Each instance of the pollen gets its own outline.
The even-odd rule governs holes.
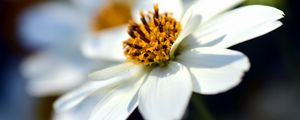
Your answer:
[[[159,13],[158,4],[154,5],[154,12],[149,11],[146,15],[142,10],[140,13],[140,18],[141,22],[140,24],[130,21],[128,28],[128,33],[130,36],[130,38],[123,42],[124,53],[128,60],[129,60],[146,65],[163,64],[171,59],[170,55],[169,55],[172,45],[175,41],[181,31],[181,24],[172,17],[172,13]]]

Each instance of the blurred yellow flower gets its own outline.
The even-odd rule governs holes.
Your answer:
[[[44,96],[59,95],[76,87],[83,83],[87,80],[86,75],[88,73],[96,68],[106,67],[116,63],[108,61],[90,60],[85,58],[80,51],[80,45],[82,40],[87,36],[92,36],[95,34],[102,34],[102,32],[109,28],[121,26],[127,22],[130,18],[130,5],[133,4],[130,0],[123,1],[115,0],[73,0],[69,3],[60,1],[52,2],[46,2],[33,6],[27,10],[21,15],[19,31],[22,39],[23,39],[25,44],[30,47],[38,48],[38,52],[25,59],[21,67],[22,74],[28,81],[27,89],[29,94],[40,97]],[[100,20],[95,18],[103,15],[110,19],[114,18],[115,20],[108,21],[101,18]],[[97,28],[97,32],[93,30],[97,25],[102,27]],[[117,15],[121,12],[125,15]]]

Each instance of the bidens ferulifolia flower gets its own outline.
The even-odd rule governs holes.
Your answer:
[[[57,111],[67,110],[83,103],[87,103],[91,98],[95,98],[95,106],[93,111],[90,115],[90,120],[103,119],[126,119],[131,112],[138,106],[139,110],[145,119],[181,119],[191,96],[193,92],[204,94],[215,94],[227,91],[240,83],[244,72],[248,70],[250,66],[248,58],[240,52],[227,49],[229,47],[234,45],[264,34],[277,28],[283,24],[277,20],[283,17],[283,12],[275,8],[266,6],[256,5],[242,7],[228,12],[222,13],[242,1],[238,0],[229,0],[225,1],[213,0],[204,0],[197,3],[184,12],[178,6],[174,7],[170,4],[177,1],[171,1],[163,0],[161,1],[154,1],[159,4],[154,5],[154,10],[147,12],[142,11],[139,15],[139,21],[130,22],[128,29],[129,38],[124,38],[123,47],[125,56],[127,60],[125,63],[112,67],[98,71],[89,75],[90,79],[95,80],[68,94],[63,97],[56,102],[55,107]],[[153,3],[144,4],[143,10],[148,10]],[[182,18],[180,13],[185,13]],[[115,50],[112,46],[111,51]]]

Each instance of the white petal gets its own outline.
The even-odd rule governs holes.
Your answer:
[[[146,12],[149,11],[153,11],[153,7],[157,2],[159,6],[159,9],[160,13],[164,12],[173,13],[174,18],[178,19],[179,21],[183,14],[183,11],[182,0],[137,0],[133,8],[132,14],[133,18],[136,22],[140,21],[140,11],[142,10]]]
[[[26,46],[31,47],[39,47],[52,46],[70,42],[78,40],[87,28],[86,24],[86,19],[79,14],[72,8],[65,3],[55,2],[48,2],[50,3],[45,3],[34,6],[22,13],[18,22],[19,22],[18,32],[23,41],[22,41]]]
[[[82,115],[88,117],[90,110],[95,107],[95,106],[98,102],[103,100],[103,95],[107,93],[109,91],[111,91],[116,88],[120,89],[126,87],[123,85],[136,84],[134,83],[138,81],[136,80],[140,80],[141,76],[145,74],[145,71],[141,71],[131,76],[124,77],[118,77],[114,78],[104,81],[96,81],[88,82],[83,85],[77,89],[74,90],[61,97],[54,103],[54,107],[56,111],[57,112],[61,113],[62,112],[70,111],[70,110],[82,113],[84,114]],[[131,85],[130,88],[134,88]],[[109,95],[111,94],[106,94]]]
[[[234,33],[228,33],[228,34],[223,40],[224,42],[218,44],[213,47],[226,48],[227,48],[232,46],[246,41],[263,35],[268,33],[276,29],[282,25],[283,24],[279,21],[273,21],[275,22],[271,22],[263,23],[259,25],[247,28],[244,29],[239,31],[235,31]]]
[[[22,73],[27,80],[28,78],[28,84],[27,89],[30,94],[36,96],[40,96],[55,95],[63,93],[79,85],[86,78],[85,75],[88,71],[86,70],[84,64],[79,63],[83,66],[79,67],[79,66],[75,64],[78,64],[75,59],[72,60],[66,59],[54,53],[48,51],[44,51],[27,58],[25,61],[22,65]]]
[[[184,15],[181,21],[181,24],[183,29],[175,41],[171,48],[170,52],[170,56],[173,56],[176,50],[176,49],[185,38],[192,33],[197,29],[201,22],[201,16],[199,14],[195,14],[194,12],[196,8],[194,7],[190,7]]]
[[[129,79],[129,80],[122,83],[110,89],[103,90],[95,92],[92,96],[96,96],[100,98],[98,102],[90,116],[89,120],[97,120],[101,119],[110,120],[122,120],[127,118],[130,114],[136,108],[138,104],[137,97],[137,93],[139,89],[142,84],[144,79],[147,75],[146,73],[142,75],[145,77],[138,76],[140,77],[134,77]]]
[[[183,3],[183,8],[184,10],[182,11],[187,11],[192,5],[197,4],[198,1],[199,3],[199,0],[183,0],[182,5]]]
[[[91,58],[99,58],[109,60],[120,61],[124,61],[125,59],[124,53],[123,50],[123,41],[127,40],[129,37],[127,33],[127,27],[125,24],[124,26],[107,29],[100,32],[94,35],[92,35],[86,36],[86,40],[85,38],[81,47],[83,53],[86,57]]]
[[[111,67],[105,69],[89,74],[89,79],[94,80],[104,80],[115,77],[120,76],[124,77],[125,76],[131,76],[139,72],[144,70],[144,66],[142,65],[130,62],[125,62],[127,63],[124,63]]]
[[[230,9],[239,4],[245,0],[198,0],[194,5],[197,7],[196,12],[202,15],[202,22],[205,23],[212,18],[217,15],[229,9]]]
[[[121,79],[109,79],[111,80],[103,81],[98,81],[88,82],[83,85],[77,89],[74,90],[68,93],[61,97],[54,103],[54,107],[57,112],[64,112],[69,110],[73,108],[79,104],[90,95],[96,91],[99,90],[111,89],[109,88],[117,84],[120,80]]]
[[[84,120],[84,119],[78,116],[78,115],[71,112],[62,112],[64,113],[55,114],[53,115],[52,120]]]
[[[277,20],[283,17],[283,12],[275,8],[266,6],[256,5],[251,5],[253,6],[248,6],[233,10],[213,20],[196,31],[193,35],[195,39],[191,40],[197,40],[198,44],[202,44],[199,46],[211,46],[223,48],[226,48],[231,46],[245,41],[259,36],[267,33],[277,28],[283,24]],[[188,41],[191,42],[193,41]]]
[[[185,66],[175,62],[171,62],[168,66],[155,68],[152,70],[145,82],[141,88],[139,94],[139,109],[145,119],[152,120],[159,120],[180,119],[182,117],[186,108],[192,93],[192,89],[191,78],[190,74]]]
[[[187,66],[192,74],[194,86],[194,91],[203,94],[215,94],[219,93],[224,92],[234,87],[240,83],[245,71],[249,71],[250,65],[248,58],[243,54],[239,52],[231,50],[219,48],[207,48],[199,48],[190,50],[182,53],[177,58],[179,62]]]
[[[69,80],[65,80],[59,81],[57,78],[56,80],[52,79],[49,79],[45,80],[30,80],[27,82],[26,91],[32,96],[40,97],[51,96],[55,96],[60,95],[72,89],[73,88],[77,87],[82,81],[80,80],[72,79],[75,81]],[[71,70],[70,72],[72,72]]]

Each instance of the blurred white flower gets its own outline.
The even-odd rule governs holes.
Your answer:
[[[98,71],[89,75],[93,81],[87,83],[81,87],[61,97],[54,105],[57,112],[61,112],[72,109],[81,109],[82,104],[89,104],[94,107],[89,118],[90,120],[105,119],[126,119],[137,106],[145,119],[181,119],[191,96],[192,92],[203,94],[215,94],[224,92],[238,85],[241,81],[243,74],[251,67],[248,59],[243,53],[236,51],[227,49],[227,48],[240,43],[267,33],[281,26],[283,24],[277,20],[283,17],[283,12],[273,7],[258,5],[245,6],[225,13],[243,0],[200,0],[193,4],[188,10],[184,11],[180,0],[156,0],[154,1],[138,1],[134,9],[133,16],[136,22],[130,22],[128,29],[128,34],[117,32],[112,35],[102,35],[106,38],[98,41],[102,44],[94,44],[95,42],[87,42],[83,46],[83,50],[89,57],[119,60],[128,59],[125,63]],[[156,2],[159,6],[159,11],[156,5],[153,12],[152,8]],[[152,12],[140,13],[140,9]],[[123,51],[122,48],[122,40],[124,49]]]
[[[21,15],[20,20],[19,32],[24,44],[28,47],[39,48],[37,53],[30,56],[25,60],[21,67],[22,73],[28,81],[27,89],[29,93],[34,96],[40,96],[59,95],[81,84],[87,80],[86,75],[95,68],[107,67],[116,63],[103,60],[89,60],[85,58],[80,50],[80,44],[83,39],[88,36],[104,32],[107,27],[118,27],[123,22],[119,20],[116,26],[111,23],[100,29],[94,29],[98,26],[106,23],[98,19],[97,17],[105,13],[116,12],[115,4],[120,5],[116,7],[119,10],[123,8],[119,6],[123,3],[114,2],[107,0],[73,0],[69,1],[61,1],[41,3],[30,8]],[[125,11],[123,12],[128,12],[129,16],[126,17],[130,17],[130,12],[129,6],[124,3]],[[119,16],[122,21],[124,16]],[[126,18],[125,22],[128,22],[127,18]],[[130,1],[126,0],[125,3]]]

